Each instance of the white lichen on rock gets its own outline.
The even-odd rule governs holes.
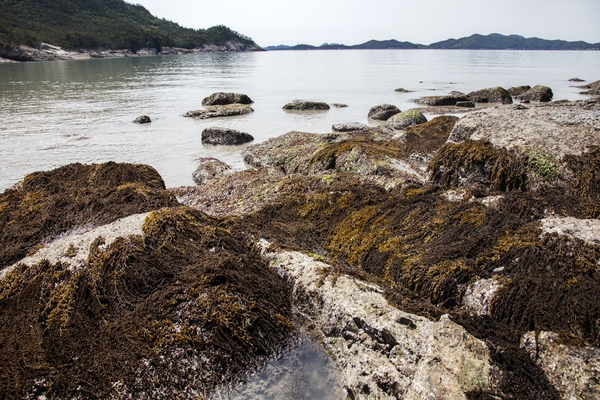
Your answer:
[[[600,245],[600,220],[596,219],[579,219],[572,217],[566,217],[562,218],[558,217],[546,218],[541,220],[541,225],[542,235],[546,234],[555,233],[566,236],[573,237],[580,239],[591,245]]]

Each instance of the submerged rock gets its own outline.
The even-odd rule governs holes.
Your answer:
[[[572,78],[568,80],[571,82],[585,82],[585,80],[578,78]]]
[[[318,110],[329,110],[330,106],[326,103],[322,102],[318,102],[304,101],[296,100],[283,106],[283,110],[307,111]]]
[[[228,128],[216,127],[210,127],[203,130],[201,139],[203,144],[218,145],[240,145],[254,140],[253,136],[247,133]]]
[[[409,93],[412,91],[402,88],[397,88],[393,91],[397,92],[402,93]]]
[[[145,115],[143,115],[138,117],[132,122],[139,124],[143,124],[150,123],[152,122],[149,116]]]
[[[339,103],[332,103],[331,106],[338,108],[347,108],[348,106],[347,104]]]
[[[253,102],[247,95],[243,94],[222,92],[216,92],[202,100],[202,105],[205,106],[223,105],[236,104],[252,104]]]
[[[414,110],[410,110],[396,114],[387,120],[386,125],[389,128],[396,130],[400,130],[412,125],[416,125],[421,124],[427,122],[426,117],[418,110],[412,109]]]
[[[471,92],[467,94],[470,100],[474,101],[476,103],[493,103],[508,104],[512,104],[513,102],[512,98],[509,92],[505,89],[501,87],[493,87]]]
[[[374,120],[385,121],[389,119],[392,116],[401,112],[400,109],[393,105],[389,104],[381,104],[372,107],[369,111],[367,117]]]
[[[600,96],[600,80],[599,80],[586,85],[579,86],[579,88],[588,89],[588,90],[579,93],[582,94]]]
[[[195,183],[200,186],[201,185],[209,180],[221,177],[228,172],[231,171],[231,167],[225,163],[217,159],[213,158],[198,158],[199,164],[195,171],[193,172],[192,177]]]
[[[204,110],[200,110],[190,111],[183,115],[185,117],[191,117],[199,119],[204,119],[222,117],[244,115],[251,113],[254,111],[250,106],[245,105],[233,104],[228,105],[223,105],[211,106]]]

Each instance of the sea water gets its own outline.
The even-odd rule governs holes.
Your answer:
[[[212,53],[189,55],[9,64],[0,64],[0,191],[10,187],[31,172],[51,169],[74,162],[95,163],[111,161],[149,164],[157,169],[169,187],[193,184],[192,175],[199,157],[215,157],[238,169],[246,168],[240,153],[246,146],[211,146],[201,144],[201,130],[211,126],[232,128],[252,134],[258,143],[293,130],[318,133],[330,133],[332,124],[346,122],[366,122],[369,108],[382,103],[393,104],[404,110],[416,107],[413,100],[426,95],[443,95],[455,90],[465,92],[493,86],[546,85],[554,90],[554,99],[586,99],[569,79],[577,77],[590,81],[600,79],[600,51],[530,51],[396,50],[334,50],[330,51],[280,51],[248,53]],[[216,91],[245,93],[254,100],[254,113],[244,116],[199,120],[182,117],[185,112],[202,108],[201,100]],[[326,112],[295,113],[282,110],[283,105],[295,99],[347,104],[346,108],[333,108]],[[154,121],[147,125],[135,125],[132,120],[145,113]],[[405,93],[394,92],[401,87],[410,91]]]

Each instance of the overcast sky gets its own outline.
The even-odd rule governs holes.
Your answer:
[[[459,38],[476,33],[485,34],[494,33],[511,34],[548,39],[583,40],[592,43],[600,42],[600,0],[372,0],[306,0],[293,2],[284,0],[127,0],[142,5],[155,15],[195,29],[222,24],[251,38],[261,46],[284,44],[293,45],[301,43],[319,45],[326,43],[360,44],[372,39],[382,40],[393,39],[423,44],[427,44],[451,38]]]

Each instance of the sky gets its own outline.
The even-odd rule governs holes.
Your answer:
[[[176,22],[183,26],[197,29],[223,25],[252,38],[259,46],[304,44],[319,45],[325,43],[360,44],[372,39],[381,40],[393,39],[427,45],[438,41],[469,36],[476,33],[487,35],[491,33],[512,34],[546,39],[581,40],[591,43],[600,43],[600,0],[380,0],[309,0],[297,1],[275,0],[126,0],[131,3],[141,4],[156,16]]]

